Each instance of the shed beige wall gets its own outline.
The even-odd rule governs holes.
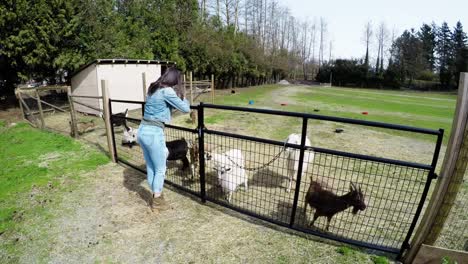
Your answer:
[[[96,87],[97,79],[96,64],[92,64],[78,73],[72,77],[71,81],[72,95],[91,96],[98,96],[100,95]],[[75,101],[90,105],[96,108],[102,108],[100,100],[95,99],[81,98],[74,98]],[[75,110],[80,112],[92,114],[99,115],[100,112],[78,104],[74,104]]]
[[[100,80],[107,80],[107,84],[109,88],[109,97],[112,99],[136,101],[144,101],[142,73],[146,73],[146,87],[148,87],[150,83],[155,81],[161,76],[161,65],[153,64],[97,64],[97,76],[98,80],[97,85],[97,91],[101,94],[101,84]],[[112,113],[124,112],[127,108],[130,110],[141,108],[141,104],[134,104],[112,103]]]

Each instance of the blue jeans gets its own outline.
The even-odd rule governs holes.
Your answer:
[[[149,125],[140,125],[138,132],[138,141],[143,151],[145,162],[146,160],[147,174],[147,179],[150,187],[153,193],[161,193],[163,189],[164,182],[166,170],[166,148],[164,130],[160,127]]]

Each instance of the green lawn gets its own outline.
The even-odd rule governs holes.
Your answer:
[[[47,211],[43,205],[52,201],[56,202],[61,198],[58,193],[73,188],[73,182],[79,178],[81,173],[95,169],[99,165],[107,163],[109,159],[104,154],[83,145],[68,137],[32,128],[27,124],[20,123],[12,127],[5,127],[3,120],[0,124],[0,159],[1,163],[0,170],[0,234],[7,236],[21,231],[23,220],[32,215],[43,215],[47,219]],[[2,247],[10,250],[14,250],[14,244],[2,244]]]
[[[456,101],[456,94],[425,92],[415,92],[382,90],[360,89],[329,87],[264,85],[256,88],[238,89],[236,94],[222,95],[216,96],[215,103],[217,104],[261,108],[310,113],[332,116],[397,124],[437,130],[441,128],[445,130],[444,143],[448,143]],[[234,117],[226,112],[208,110],[208,115],[206,119],[207,124],[219,124]],[[388,130],[376,129],[392,134],[410,136],[435,142],[434,137]],[[248,104],[249,100],[254,100],[253,106]],[[287,106],[281,106],[280,102],[286,102]],[[368,115],[363,115],[362,112],[368,112]],[[313,112],[316,108],[320,112]],[[295,90],[289,93],[288,90]],[[283,136],[284,132],[279,134]]]

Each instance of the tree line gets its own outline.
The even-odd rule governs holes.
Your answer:
[[[339,59],[328,63],[322,68],[317,76],[317,80],[328,83],[331,76],[335,85],[366,87],[392,87],[396,88],[405,87],[414,89],[435,90],[448,90],[457,88],[460,72],[468,72],[468,53],[467,36],[460,21],[451,29],[445,21],[439,26],[433,23],[431,25],[424,23],[419,30],[406,30],[397,38],[393,32],[386,56],[385,51],[390,34],[383,23],[379,25],[374,36],[371,23],[366,23],[363,40],[366,46],[366,51],[364,59]],[[374,65],[370,60],[369,48],[373,35],[377,44],[377,54]]]
[[[291,15],[290,11],[275,0],[68,0],[5,0],[0,3],[0,77],[3,93],[11,92],[14,85],[32,79],[40,81],[45,80],[49,83],[68,82],[72,73],[81,66],[97,58],[154,59],[174,61],[181,70],[191,70],[197,78],[205,78],[214,73],[218,87],[245,86],[276,81],[287,77],[304,76],[311,79],[326,59],[326,21],[302,21]]]

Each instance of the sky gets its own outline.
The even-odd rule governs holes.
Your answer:
[[[323,1],[311,0],[279,0],[283,6],[288,7],[293,15],[302,20],[308,19],[311,21],[323,17],[327,23],[328,37],[327,48],[331,39],[332,43],[332,56],[334,59],[339,58],[360,58],[365,56],[365,45],[362,40],[364,28],[367,22],[371,21],[374,27],[374,32],[381,22],[385,23],[391,35],[391,33],[394,28],[398,37],[404,30],[414,28],[419,29],[424,22],[430,24],[433,22],[440,26],[445,20],[451,29],[456,25],[457,21],[461,21],[465,32],[468,32],[468,0],[390,0],[327,0]],[[375,34],[373,38],[374,44],[370,53],[377,53]],[[326,59],[330,55],[326,50]]]

